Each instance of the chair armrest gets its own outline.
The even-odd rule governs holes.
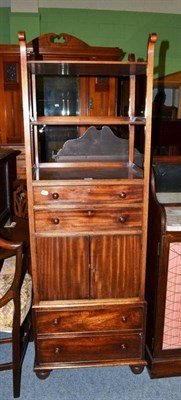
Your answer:
[[[15,255],[16,257],[16,262],[14,276],[10,287],[0,300],[0,307],[2,307],[10,300],[15,298],[18,292],[20,292],[24,277],[26,271],[25,270],[22,266],[24,260],[22,250],[22,243],[20,242],[14,242],[6,240],[7,239],[0,238],[0,239],[1,261],[3,258],[3,250],[11,250],[12,254],[10,255]],[[6,257],[5,255],[4,260]]]

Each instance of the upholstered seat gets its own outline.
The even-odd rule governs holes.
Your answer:
[[[13,369],[13,389],[14,397],[20,397],[20,387],[21,369],[24,356],[31,333],[31,314],[32,292],[32,279],[28,271],[29,259],[28,249],[23,250],[23,244],[18,242],[13,242],[0,238],[0,308],[0,332],[2,332],[0,340],[0,345],[10,343],[12,346],[12,361],[8,362],[0,363],[0,371],[9,369]],[[7,332],[10,333],[7,338]]]
[[[32,300],[32,280],[30,274],[26,272],[24,279],[21,289],[20,295],[21,303],[21,317],[20,324],[22,324],[26,317],[30,309]],[[0,274],[0,297],[1,299],[10,288],[13,282],[15,269],[15,257],[5,260],[2,270]],[[12,332],[13,319],[14,309],[14,304],[12,299],[6,304],[0,308],[0,332]],[[9,260],[11,263],[11,265],[8,264]]]

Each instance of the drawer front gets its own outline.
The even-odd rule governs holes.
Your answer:
[[[142,210],[139,208],[121,208],[114,210],[107,211],[101,210],[74,210],[66,209],[60,210],[56,209],[52,211],[45,210],[37,211],[35,213],[35,227],[36,231],[50,231],[69,232],[73,232],[80,231],[80,232],[100,230],[120,229],[129,228],[140,228],[142,221]]]
[[[131,306],[123,306],[119,307],[111,307],[104,309],[93,309],[87,308],[87,310],[63,311],[36,311],[36,329],[38,334],[42,334],[72,332],[101,331],[123,331],[136,329],[140,330],[143,329],[144,319],[144,308],[141,306],[137,307]]]
[[[125,360],[129,358],[142,358],[142,334],[131,334],[127,335],[117,334],[112,335],[103,335],[79,336],[55,338],[45,338],[37,340],[37,355],[40,363],[54,363],[69,362],[67,363],[76,362],[93,362],[117,360]]]
[[[143,187],[140,185],[78,185],[70,185],[72,186],[34,187],[34,203],[38,205],[43,204],[50,204],[75,203],[97,203],[108,202],[115,203],[113,202],[128,203],[139,203],[143,201]]]

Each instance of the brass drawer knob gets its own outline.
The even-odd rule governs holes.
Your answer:
[[[127,349],[125,344],[123,342],[121,345],[121,350],[126,350]]]
[[[119,220],[121,223],[125,223],[127,218],[125,217],[127,216],[121,215],[123,216],[119,216]]]
[[[61,348],[60,347],[56,347],[55,350],[55,354],[59,354],[61,350]]]
[[[55,191],[52,195],[52,198],[55,200],[59,198],[59,194],[56,192]]]
[[[53,218],[52,220],[53,224],[58,225],[60,221],[59,218]]]
[[[126,198],[126,193],[123,191],[119,193],[119,196],[122,198]]]
[[[55,318],[53,321],[53,325],[58,326],[60,322],[60,319],[59,318]]]
[[[122,317],[121,315],[121,321],[124,323],[128,322],[127,321],[127,317],[123,315]]]
[[[87,212],[88,216],[92,216],[94,213],[94,211],[90,210]]]

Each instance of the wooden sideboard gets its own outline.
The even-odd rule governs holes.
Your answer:
[[[154,176],[152,176],[149,212],[148,250],[147,259],[146,297],[148,305],[147,324],[146,347],[146,352],[148,364],[148,369],[151,377],[156,378],[181,375],[181,327],[180,323],[181,307],[180,297],[181,289],[181,283],[180,279],[181,275],[181,157],[163,157],[159,156],[153,161],[154,171]]]

